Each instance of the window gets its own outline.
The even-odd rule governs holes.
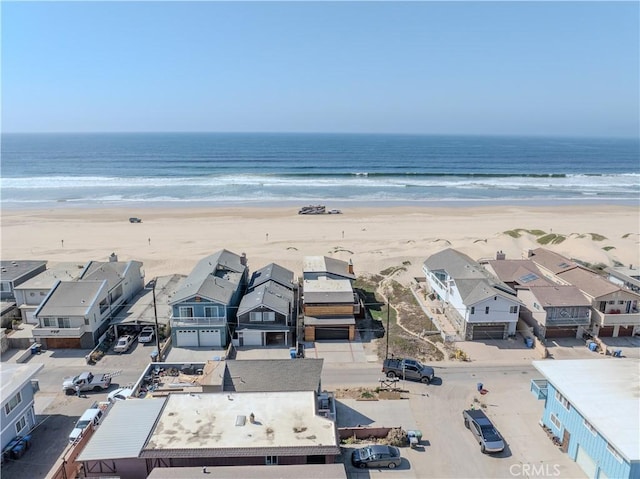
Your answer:
[[[475,314],[475,307],[471,307],[470,312],[471,315]]]
[[[21,431],[26,427],[27,423],[26,416],[22,416],[17,422],[15,425],[16,430],[16,434],[20,434]]]
[[[57,318],[58,326],[60,328],[69,328],[71,327],[69,318]]]
[[[192,307],[180,307],[179,310],[179,316],[182,318],[193,318],[194,316]]]
[[[609,306],[610,305],[614,305],[615,303],[615,301],[611,300],[613,301],[608,301]]]
[[[221,308],[217,306],[205,306],[204,309],[204,316],[208,318],[220,318],[224,316],[222,308]]]
[[[597,430],[585,419],[583,419],[583,423],[586,428],[595,436],[597,435]]]
[[[514,314],[517,313],[517,306],[511,306],[510,309],[510,313]]]
[[[618,452],[611,444],[607,443],[607,449],[614,457],[618,461],[621,463],[623,462],[621,455]]]
[[[42,291],[40,291],[40,296],[45,296],[46,294],[46,292]]]
[[[89,325],[90,323],[90,321],[88,317],[85,317],[84,319],[84,323],[85,325]]]
[[[266,459],[265,464],[268,465],[277,465],[278,463],[278,457],[276,456],[266,456]]]
[[[262,312],[250,312],[250,321],[253,322],[261,322],[262,320]]]
[[[42,318],[42,323],[43,327],[57,327],[57,320],[54,318]]]
[[[623,300],[619,300],[618,303],[618,305],[623,305],[625,302]]]
[[[566,398],[558,391],[556,391],[555,396],[556,400],[562,404],[565,409],[569,410],[570,408],[570,404]]]
[[[486,307],[485,308],[485,314],[489,314],[490,307],[488,306]]]
[[[552,413],[550,417],[551,421],[556,428],[560,430],[562,429],[562,425],[557,416],[558,415],[556,415]]]
[[[34,298],[35,294],[34,292],[30,292],[29,294],[32,298],[33,296]]]
[[[20,391],[18,393],[9,400],[5,405],[5,414],[8,416],[11,412],[13,410],[20,404],[22,400]]]
[[[264,312],[263,315],[263,321],[266,321],[271,322],[275,321],[275,313],[273,312]]]
[[[533,304],[534,308],[539,310],[540,308],[540,307],[535,301]]]

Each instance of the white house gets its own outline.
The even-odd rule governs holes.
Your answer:
[[[423,271],[430,289],[442,303],[447,317],[458,326],[459,330],[467,340],[484,339],[504,339],[515,334],[521,302],[516,296],[516,292],[493,276],[479,264],[468,256],[453,249],[449,248],[432,255],[424,262]]]

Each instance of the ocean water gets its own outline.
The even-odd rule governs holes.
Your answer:
[[[496,203],[618,202],[637,204],[640,197],[640,143],[638,139],[608,139],[352,134],[137,133],[106,134],[3,134],[1,138],[1,201],[3,207],[100,206],[175,204],[223,204],[264,205],[280,203],[343,205],[423,203],[427,204]]]

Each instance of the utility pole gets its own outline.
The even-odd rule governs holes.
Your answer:
[[[154,312],[155,324],[155,332],[157,352],[158,354],[157,358],[158,362],[162,362],[162,357],[160,347],[159,329],[157,313],[156,299],[156,295],[155,288],[156,288],[157,276],[153,281],[152,285],[153,301]]]
[[[387,317],[386,338],[386,353],[385,358],[388,359],[389,355],[388,353],[389,349],[389,334],[390,314],[390,303],[388,298],[387,305]]]

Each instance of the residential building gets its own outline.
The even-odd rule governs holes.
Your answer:
[[[199,261],[169,302],[172,309],[171,324],[171,332],[173,344],[179,347],[226,347],[230,336],[236,323],[237,310],[247,285],[248,272],[245,254],[241,256],[223,249]]]
[[[33,338],[47,348],[93,348],[98,344],[110,325],[110,319],[116,315],[123,305],[136,295],[144,287],[144,275],[141,263],[137,261],[119,262],[113,255],[114,261],[104,262],[90,261],[75,281],[64,281],[58,280],[42,302],[35,311],[34,316],[38,323],[32,332]]]
[[[533,361],[533,366],[546,378],[532,381],[531,390],[541,399],[545,400],[544,411],[541,422],[561,441],[561,450],[580,465],[589,478],[640,478],[640,436],[637,431],[640,420],[640,400],[638,396],[638,372],[640,368],[640,361],[633,359],[589,359],[576,360]]]
[[[15,299],[14,292],[14,288],[22,283],[46,270],[47,261],[37,260],[20,260],[4,261],[0,261],[0,300],[10,300]]]
[[[485,267],[500,280],[515,290],[518,298],[523,304],[520,310],[520,316],[528,325],[532,327],[535,334],[539,339],[565,337],[575,337],[580,338],[585,331],[589,329],[591,303],[581,291],[575,286],[558,284],[545,277],[532,260],[509,260],[499,254],[502,259],[491,260],[486,262]]]
[[[347,479],[346,469],[342,463],[333,464],[310,464],[281,466],[277,465],[261,466],[219,466],[214,468],[208,467],[174,467],[170,468],[162,467],[157,467],[153,469],[147,479],[202,479],[203,474],[215,474],[215,479],[297,479],[305,477],[315,479]]]
[[[32,278],[15,287],[14,291],[16,302],[20,310],[22,321],[29,324],[36,324],[38,323],[34,315],[35,311],[58,281],[76,281],[85,270],[85,265],[78,263],[60,263],[54,265]]]
[[[347,339],[351,341],[355,339],[355,314],[359,313],[360,306],[358,298],[354,292],[350,280],[344,279],[340,280],[336,279],[322,278],[304,280],[303,285],[304,340],[309,341],[328,339]]]
[[[423,269],[429,289],[441,303],[443,311],[450,321],[457,326],[458,330],[466,340],[489,339],[504,339],[515,334],[521,302],[516,296],[516,291],[494,277],[477,262],[459,251],[449,248],[432,255],[424,262]]]
[[[107,474],[116,475],[122,479],[147,477],[153,469],[161,467],[206,467],[213,471],[219,466],[332,464],[341,452],[335,422],[316,414],[316,394],[312,391],[272,392],[169,394],[167,398],[124,401],[117,402],[77,459],[83,464],[86,477],[103,477]]]
[[[640,333],[640,295],[631,289],[613,283],[596,273],[558,254],[542,248],[529,251],[529,257],[547,277],[556,283],[575,286],[591,301],[591,316],[590,333],[597,336],[604,337],[630,336]]]
[[[237,325],[234,336],[234,345],[241,346],[292,345],[294,340],[297,320],[297,296],[298,290],[293,281],[294,276],[293,272],[273,263],[253,273],[246,292],[239,305],[237,313]]]
[[[0,396],[1,400],[0,425],[1,429],[0,440],[0,450],[3,450],[16,436],[23,436],[30,432],[36,425],[36,420],[34,408],[34,394],[36,389],[32,383],[33,377],[45,366],[41,364],[18,364],[2,362],[0,366]]]
[[[636,293],[640,293],[640,271],[637,266],[630,265],[627,267],[620,266],[614,267],[609,267],[605,268],[605,271],[608,275],[607,279],[611,282],[617,285],[628,289]]]
[[[303,279],[308,280],[327,279],[355,281],[356,277],[354,273],[353,264],[351,261],[347,262],[337,259],[325,256],[306,256],[303,260]]]

